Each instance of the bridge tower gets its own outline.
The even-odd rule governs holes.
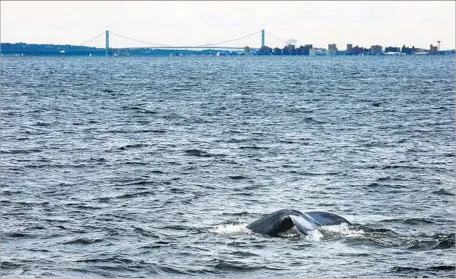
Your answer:
[[[265,31],[263,28],[261,31],[261,47],[262,49],[265,45]]]
[[[109,30],[106,30],[105,33],[105,41],[106,39],[105,46],[105,56],[109,56]]]

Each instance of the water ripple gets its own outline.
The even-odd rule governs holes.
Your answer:
[[[454,57],[444,56],[383,57],[167,57],[161,58],[3,57],[0,79],[0,137],[1,177],[0,202],[2,209],[0,277],[257,277],[454,277],[455,222],[454,217],[455,154],[454,97],[455,80]],[[353,223],[350,227],[324,227],[305,237],[294,229],[275,239],[250,232],[245,226],[262,215],[283,208],[293,208],[301,211],[322,210],[341,214]]]

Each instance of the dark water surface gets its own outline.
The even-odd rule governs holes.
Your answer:
[[[333,277],[455,277],[455,56],[434,57],[268,57],[68,58],[2,58],[0,84],[1,234],[1,276],[30,277],[50,276],[69,277]],[[355,225],[325,227],[305,237],[293,230],[281,238],[266,237],[248,232],[245,226],[262,215],[283,208],[330,211],[343,216]]]

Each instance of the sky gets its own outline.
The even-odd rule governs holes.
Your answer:
[[[1,0],[1,28],[0,39],[2,43],[10,42],[69,44],[105,47],[104,30],[110,30],[110,47],[145,47],[157,44],[185,46],[199,45],[220,42],[255,34],[244,39],[224,44],[224,46],[243,46],[260,47],[260,30],[264,29],[266,33],[266,45],[273,47],[283,47],[286,40],[295,40],[297,45],[311,44],[315,47],[327,47],[331,43],[336,43],[339,49],[346,49],[346,43],[367,47],[376,44],[384,46],[414,46],[428,49],[430,44],[436,45],[438,40],[442,41],[440,49],[455,49],[456,1],[334,1],[152,1],[5,1]]]

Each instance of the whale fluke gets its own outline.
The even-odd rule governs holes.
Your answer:
[[[306,234],[310,231],[314,230],[317,226],[332,225],[337,225],[343,223],[351,224],[346,219],[333,213],[316,211],[303,213],[296,210],[287,209],[283,209],[266,215],[254,222],[250,224],[247,228],[254,232],[271,236],[276,236],[280,233],[284,232],[294,227],[296,227],[301,233]]]
[[[309,217],[318,225],[323,225],[321,226],[328,225],[338,225],[343,223],[352,224],[344,218],[340,216],[333,213],[327,212],[314,211],[312,212],[305,212],[304,214]]]

